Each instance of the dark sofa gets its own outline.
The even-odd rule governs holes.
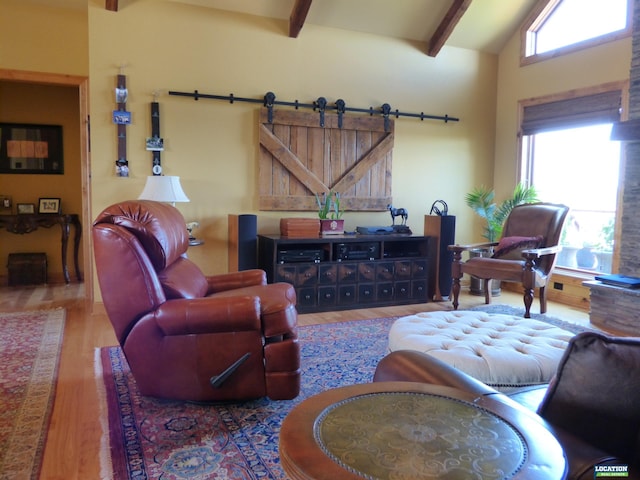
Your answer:
[[[392,352],[380,361],[375,372],[374,381],[409,381],[448,386],[491,397],[533,415],[551,431],[564,449],[568,465],[567,479],[593,480],[595,465],[628,465],[628,479],[640,479],[640,338],[611,337],[593,332],[585,332],[575,336],[570,342],[549,386],[531,387],[504,394],[437,359],[421,352],[405,350]]]

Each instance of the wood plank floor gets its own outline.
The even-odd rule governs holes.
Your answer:
[[[94,369],[94,356],[96,348],[117,344],[110,324],[105,314],[101,312],[91,314],[85,306],[83,283],[73,283],[69,285],[50,285],[34,287],[0,287],[0,311],[21,311],[64,307],[67,312],[65,330],[54,409],[47,439],[41,478],[49,480],[100,479],[100,462],[102,430]],[[393,316],[402,316],[425,311],[452,309],[449,301],[424,304],[299,315],[299,324],[304,325]],[[571,307],[549,302],[548,313],[568,321],[588,325],[588,312]],[[522,300],[520,295],[504,291],[501,296],[494,298],[492,302],[522,306]],[[468,308],[484,303],[484,298],[463,294],[460,299],[461,309]],[[535,300],[533,311],[539,311],[539,303]]]

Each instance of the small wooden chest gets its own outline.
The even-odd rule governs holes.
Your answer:
[[[47,283],[47,259],[45,253],[11,253],[8,258],[9,286],[30,285],[42,284]]]

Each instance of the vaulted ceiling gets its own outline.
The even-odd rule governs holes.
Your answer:
[[[425,53],[434,56],[446,45],[497,54],[517,29],[538,0],[295,0],[169,0],[176,2],[284,20],[289,23],[289,37],[299,37],[304,35],[304,25],[311,24],[411,40],[423,43]],[[86,8],[88,1],[104,2],[104,8],[116,12],[124,9],[139,0],[25,0],[34,3],[71,8]]]

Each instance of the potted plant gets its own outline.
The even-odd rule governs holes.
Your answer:
[[[486,220],[486,224],[484,228],[483,235],[489,242],[496,242],[500,239],[504,223],[509,214],[515,206],[526,203],[531,203],[538,200],[537,192],[533,186],[529,186],[519,183],[516,186],[511,197],[505,200],[499,205],[495,203],[495,191],[483,186],[477,187],[467,194],[465,198],[465,203],[477,214]],[[470,293],[477,295],[484,295],[483,282],[479,279],[472,276],[471,280]],[[492,249],[478,249],[469,253],[473,256],[487,256],[493,254]],[[500,288],[499,284],[492,287],[492,295],[496,296],[500,294]]]
[[[316,194],[316,199],[318,206],[318,214],[320,221],[320,233],[324,235],[327,234],[344,234],[344,220],[341,218],[344,212],[341,207],[340,193],[330,190],[329,193]]]
[[[504,222],[514,207],[521,204],[534,202],[538,200],[537,193],[533,186],[529,186],[519,183],[515,188],[512,197],[505,200],[499,206],[495,202],[495,191],[483,186],[477,187],[466,195],[465,199],[466,205],[473,209],[475,213],[486,220],[483,235],[489,242],[496,242],[500,239]]]

